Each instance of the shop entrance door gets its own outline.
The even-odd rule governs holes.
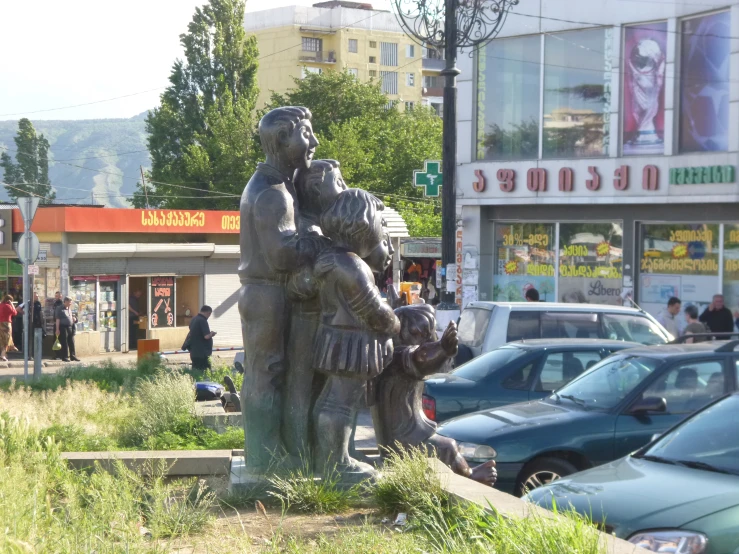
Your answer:
[[[121,335],[119,327],[120,309],[120,289],[119,285],[120,279],[118,276],[99,276],[99,312],[98,316],[101,344],[101,351],[108,352],[115,351],[119,351],[121,347]]]
[[[129,279],[129,296],[128,300],[129,312],[129,327],[128,331],[129,350],[137,350],[137,340],[146,338],[147,320],[147,293],[148,277],[135,277],[131,276]],[[140,313],[137,318],[132,309]]]

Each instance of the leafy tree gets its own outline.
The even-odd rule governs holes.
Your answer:
[[[14,139],[16,146],[16,163],[5,151],[0,156],[0,165],[3,169],[7,192],[10,198],[15,201],[19,197],[36,195],[42,197],[41,203],[51,203],[56,196],[52,189],[49,179],[49,143],[43,134],[37,135],[35,128],[30,120],[23,118],[18,121],[18,132]]]
[[[238,206],[238,198],[226,195],[240,195],[254,168],[259,155],[254,142],[254,110],[258,93],[256,82],[258,48],[255,37],[246,35],[243,27],[245,0],[211,0],[208,4],[196,10],[187,32],[179,37],[185,52],[185,60],[176,60],[170,76],[171,84],[161,96],[161,105],[147,116],[148,148],[153,162],[147,185],[148,203],[151,207],[233,209]],[[147,198],[140,183],[132,203],[137,207],[145,207]]]
[[[295,79],[295,88],[282,95],[273,95],[269,108],[284,105],[300,105],[308,107],[313,114],[315,131],[320,141],[316,157],[340,160],[342,172],[349,186],[364,188],[378,195],[391,207],[396,208],[406,220],[412,236],[441,236],[441,218],[438,201],[423,198],[422,190],[413,186],[413,171],[424,167],[424,160],[440,159],[442,142],[442,121],[428,108],[419,108],[404,112],[388,108],[388,98],[382,93],[378,82],[361,83],[350,73],[329,71],[321,74],[309,74],[303,79]]]

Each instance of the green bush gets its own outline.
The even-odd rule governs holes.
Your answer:
[[[315,478],[306,463],[303,468],[289,473],[286,477],[275,476],[269,479],[272,489],[267,493],[280,501],[285,511],[294,510],[305,513],[318,514],[340,513],[348,509],[359,501],[359,487],[346,488],[340,485],[341,475],[333,468],[324,471],[322,478]]]

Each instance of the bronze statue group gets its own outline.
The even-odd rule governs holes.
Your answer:
[[[493,461],[471,469],[459,453],[455,441],[435,434],[436,424],[425,417],[421,408],[422,377],[444,370],[456,353],[458,342],[454,322],[437,341],[434,308],[421,304],[394,309],[381,296],[374,279],[388,268],[393,251],[383,217],[384,203],[368,192],[346,187],[336,160],[312,160],[318,142],[312,130],[310,110],[300,107],[281,107],[268,112],[259,123],[259,136],[267,159],[259,165],[243,192],[240,208],[241,223],[239,276],[242,284],[239,303],[245,351],[242,398],[247,472],[257,476],[282,468],[301,467],[308,460],[317,474],[336,467],[345,482],[355,482],[375,476],[375,467],[350,456],[350,442],[358,411],[367,404],[371,409],[377,440],[382,455],[400,447],[425,447],[458,473],[492,485],[497,477]]]

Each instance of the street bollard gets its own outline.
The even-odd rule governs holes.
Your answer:
[[[34,356],[34,379],[40,378],[42,374],[42,358],[43,336],[43,330],[37,327],[34,331],[34,346],[33,350]]]

